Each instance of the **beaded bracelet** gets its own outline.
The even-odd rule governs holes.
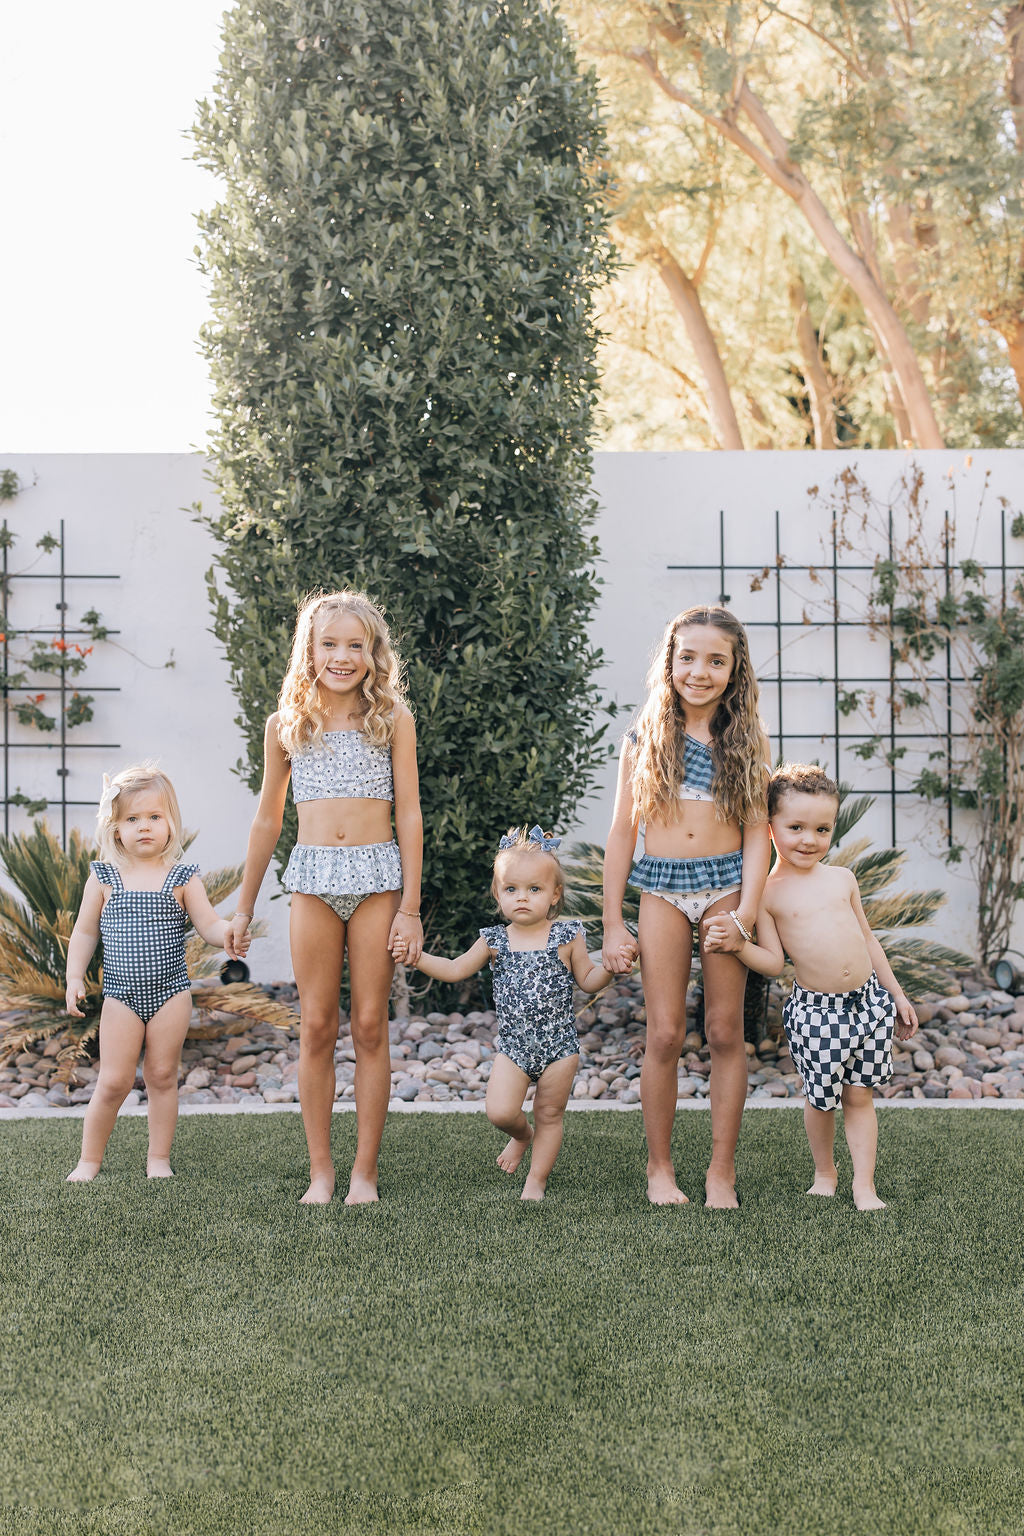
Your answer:
[[[753,942],[751,933],[747,930],[734,909],[729,914],[745,942],[749,943]]]

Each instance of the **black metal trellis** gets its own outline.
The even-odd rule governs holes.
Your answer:
[[[58,777],[60,794],[46,797],[47,808],[60,806],[62,844],[66,846],[69,808],[94,805],[94,801],[71,800],[66,794],[69,774],[68,757],[70,752],[120,749],[117,743],[68,741],[66,710],[70,692],[81,691],[95,694],[120,692],[117,687],[82,684],[81,689],[70,689],[65,668],[58,673],[58,680],[51,684],[27,683],[15,688],[9,687],[11,640],[20,637],[52,635],[62,643],[61,655],[66,654],[68,637],[91,636],[91,630],[67,627],[68,584],[77,581],[118,581],[118,575],[69,572],[66,566],[65,524],[62,518],[60,527],[58,570],[45,572],[11,572],[9,568],[8,525],[3,523],[4,538],[0,568],[0,588],[9,603],[13,583],[25,581],[51,581],[58,585],[57,619],[54,625],[29,628],[5,628],[2,638],[3,675],[0,684],[3,694],[3,801],[4,835],[10,834],[11,790],[11,754],[20,751],[56,751],[59,755]],[[19,693],[33,695],[42,693],[58,695],[56,739],[51,741],[37,736],[32,740],[11,740],[11,696]],[[110,628],[106,634],[114,635],[120,632]]]
[[[868,732],[842,729],[840,689],[864,685],[887,690],[888,718],[880,721],[874,734],[887,740],[888,787],[851,785],[851,792],[888,798],[892,846],[897,846],[897,807],[902,797],[919,798],[917,791],[896,782],[900,749],[913,742],[936,741],[934,732],[905,730],[892,703],[900,683],[921,682],[944,690],[945,726],[940,746],[945,762],[947,844],[953,846],[953,795],[952,778],[954,743],[967,735],[954,729],[954,689],[968,680],[954,673],[951,642],[945,640],[943,670],[906,678],[899,677],[897,648],[888,644],[888,672],[862,676],[842,675],[839,636],[843,629],[859,629],[869,636],[876,630],[868,616],[844,617],[841,612],[840,577],[874,573],[874,565],[841,562],[836,521],[832,521],[830,562],[832,616],[819,619],[783,618],[783,579],[786,574],[824,575],[825,566],[788,563],[783,557],[780,512],[774,514],[774,563],[726,561],[726,513],[719,511],[718,559],[713,563],[668,564],[668,570],[715,573],[719,583],[718,601],[735,608],[729,590],[728,577],[764,578],[766,567],[775,584],[774,617],[748,620],[740,611],[746,629],[775,632],[775,667],[758,671],[760,687],[773,690],[778,720],[773,743],[781,759],[805,757],[801,748],[812,742],[819,750],[830,733],[835,777],[841,778],[843,743],[864,743]],[[832,732],[786,729],[785,684],[817,685],[832,690]],[[783,665],[786,637],[790,631],[831,631],[831,673],[787,673]],[[1001,606],[1006,606],[1009,576],[1024,573],[1024,565],[1007,562],[1007,511],[1001,507],[1000,563],[978,565],[986,576],[998,574]],[[920,568],[942,578],[945,596],[950,595],[953,571],[947,517],[943,529],[943,564]],[[887,558],[894,559],[893,515],[889,511]]]

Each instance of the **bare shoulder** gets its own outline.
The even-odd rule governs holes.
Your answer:
[[[415,731],[415,721],[411,709],[404,701],[397,700],[393,710],[393,717],[396,737],[400,732],[406,733]]]

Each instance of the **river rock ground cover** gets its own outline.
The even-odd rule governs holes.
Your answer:
[[[1004,1536],[1024,1528],[1024,1424],[1019,1407],[1024,1355],[1019,1115],[938,1107],[925,1115],[894,1106],[881,1119],[880,1185],[889,1209],[863,1216],[853,1210],[841,1137],[842,1193],[833,1202],[805,1197],[808,1162],[801,1115],[748,1115],[739,1147],[740,1210],[726,1213],[645,1203],[640,1112],[572,1116],[546,1202],[525,1207],[493,1161],[501,1139],[481,1115],[394,1115],[385,1134],[379,1207],[299,1207],[305,1169],[302,1128],[294,1114],[187,1116],[177,1131],[174,1181],[145,1181],[145,1120],[119,1123],[100,1177],[91,1185],[66,1185],[81,1130],[75,1119],[11,1119],[0,1125],[0,1390],[0,1531],[5,1536],[243,1536],[522,1536],[757,1536]],[[688,1177],[706,1166],[710,1135],[707,1111],[678,1116],[673,1152]],[[338,1163],[352,1159],[354,1117],[333,1122]]]
[[[1024,1002],[969,976],[951,981],[949,993],[932,994],[917,1004],[923,1027],[912,1040],[894,1050],[894,1079],[880,1093],[892,1099],[1024,1099]],[[492,1011],[410,1013],[392,1022],[392,1099],[420,1104],[482,1101],[493,1057],[495,1018]],[[182,1104],[287,1103],[297,1101],[298,1033],[257,1024],[243,1034],[208,1040],[189,1039],[183,1054],[180,1093]],[[573,1093],[577,1100],[638,1104],[646,1016],[639,978],[631,978],[602,995],[594,1008],[580,995],[581,1059]],[[69,1084],[57,1082],[56,1042],[39,1051],[27,1050],[0,1068],[0,1109],[58,1107],[89,1102],[97,1072],[95,1064],[82,1064]],[[797,1098],[803,1090],[779,1028],[779,998],[773,999],[768,1034],[758,1045],[749,1044],[749,1097],[754,1100]],[[679,1066],[678,1097],[698,1101],[707,1097],[710,1063],[702,1035],[692,1028]],[[355,1055],[350,1035],[343,1023],[335,1055],[336,1099],[352,1100]],[[294,988],[282,983],[267,990],[295,1004]],[[140,1073],[130,1102],[146,1101]],[[225,1026],[239,1027],[225,1016]]]

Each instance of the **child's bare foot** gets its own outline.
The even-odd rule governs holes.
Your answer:
[[[852,1188],[855,1207],[860,1211],[886,1209],[885,1203],[878,1197],[873,1185],[859,1189],[856,1185]]]
[[[530,1173],[525,1180],[521,1196],[521,1200],[532,1201],[541,1201],[545,1197],[546,1181],[542,1182]]]
[[[709,1170],[706,1179],[706,1192],[705,1207],[713,1209],[737,1209],[740,1203],[735,1189],[734,1177],[713,1173]]]
[[[299,1203],[320,1205],[329,1203],[333,1195],[335,1180],[333,1171],[328,1174],[320,1175],[312,1178],[308,1189],[301,1198]]]
[[[168,1159],[159,1159],[153,1158],[147,1160],[147,1178],[168,1178],[174,1176]]]
[[[377,1202],[379,1198],[376,1180],[353,1173],[350,1179],[349,1189],[345,1199],[344,1204],[351,1206]]]
[[[834,1166],[831,1172],[816,1170],[814,1179],[811,1186],[807,1191],[807,1195],[813,1195],[830,1197],[836,1195],[838,1180],[838,1173]]]
[[[99,1172],[100,1163],[80,1161],[67,1177],[67,1182],[85,1182],[92,1181]]]
[[[527,1125],[527,1135],[523,1138],[511,1138],[496,1159],[497,1166],[507,1173],[514,1173],[532,1142],[534,1134],[532,1126]],[[530,1198],[539,1198],[537,1195]]]
[[[650,1203],[657,1205],[682,1204],[689,1203],[687,1196],[679,1189],[673,1169],[655,1172],[648,1169],[648,1196]]]

